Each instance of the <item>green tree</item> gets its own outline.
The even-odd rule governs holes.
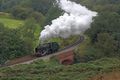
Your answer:
[[[96,40],[97,34],[101,33],[102,32],[108,33],[111,34],[115,33],[119,33],[120,29],[119,25],[120,23],[120,15],[116,14],[118,13],[112,12],[111,13],[106,11],[107,12],[103,12],[98,15],[98,17],[96,17],[94,21],[91,26],[92,26],[86,33],[91,37],[93,44]]]
[[[116,46],[116,42],[112,36],[111,36],[107,33],[99,33],[97,36],[97,42],[95,44],[97,48],[101,50],[102,54],[103,52],[105,56],[111,56],[115,55]]]
[[[116,48],[117,55],[119,55],[120,57],[120,33],[114,33],[113,36],[114,36],[116,41],[117,41],[117,50]]]
[[[0,0],[0,5],[1,3],[0,7],[1,5],[1,11],[8,12],[10,12],[12,8],[18,5],[20,5],[23,0]]]
[[[31,19],[26,20],[26,21],[21,30],[20,29],[21,39],[23,39],[23,42],[24,40],[27,46],[28,47],[29,47],[28,51],[31,53],[32,53],[35,45],[34,46],[36,37],[35,35],[36,27],[37,27],[34,19],[33,18]]]
[[[40,25],[44,25],[43,24],[45,20],[45,16],[41,13],[36,11],[35,13],[35,11],[31,13],[30,16],[31,17],[33,17],[37,23],[39,23]]]
[[[31,8],[24,8],[19,6],[15,6],[11,11],[11,14],[16,18],[21,19],[25,19],[29,17],[30,17],[30,13],[32,13],[33,12]]]
[[[33,9],[34,10],[40,12],[43,14],[46,14],[51,6],[53,4],[54,0],[33,0],[29,1],[31,9],[32,7]]]
[[[0,23],[0,64],[4,64],[7,60],[22,56],[28,54],[27,50],[28,50],[26,43],[21,39],[20,38],[20,34],[18,34],[18,30],[16,29],[9,29],[5,27],[4,26],[4,25]]]
[[[50,8],[46,16],[46,19],[44,25],[51,24],[51,22],[52,20],[57,18],[58,17],[62,14],[62,12],[56,5],[54,8],[54,6]]]

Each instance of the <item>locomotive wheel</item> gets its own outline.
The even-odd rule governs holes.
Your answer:
[[[42,57],[40,53],[37,52],[35,55],[37,57]]]

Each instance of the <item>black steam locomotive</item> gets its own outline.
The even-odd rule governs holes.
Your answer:
[[[52,43],[47,43],[40,45],[35,48],[35,56],[40,57],[54,53],[58,51],[59,49],[59,44],[55,42],[50,42]]]

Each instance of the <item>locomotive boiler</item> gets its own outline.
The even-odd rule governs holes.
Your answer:
[[[60,48],[58,43],[56,42],[53,42],[49,43],[41,44],[35,48],[35,56],[40,57],[54,53],[58,51],[59,49]]]

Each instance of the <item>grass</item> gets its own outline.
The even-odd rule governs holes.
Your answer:
[[[12,18],[10,14],[8,13],[0,12],[0,18]]]
[[[3,23],[6,27],[11,28],[16,28],[23,25],[24,23],[25,22],[21,20],[17,20],[11,17],[12,16],[8,13],[0,12],[0,23]]]
[[[2,23],[7,27],[12,28],[16,28],[23,25],[24,23],[24,21],[20,20],[11,19],[7,18],[1,18],[0,16],[0,23]]]
[[[53,61],[37,61],[31,64],[25,65],[19,65],[14,67],[0,68],[0,72],[1,80],[87,80],[92,77],[98,74],[99,74],[110,72],[113,70],[118,69],[120,68],[120,59],[114,58],[104,58],[94,61],[86,63],[82,63],[71,65],[65,66],[61,65],[55,61],[51,60]]]

